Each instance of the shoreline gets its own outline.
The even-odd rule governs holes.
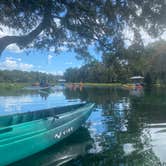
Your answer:
[[[124,87],[132,84],[128,83],[125,84],[121,83],[91,83],[85,82],[87,83],[64,83],[65,86],[76,85],[76,86],[91,87]],[[20,89],[30,85],[32,83],[0,83],[0,89]],[[158,84],[153,84],[152,87],[161,88],[166,88],[166,85]],[[56,85],[58,85],[58,83],[53,84]]]

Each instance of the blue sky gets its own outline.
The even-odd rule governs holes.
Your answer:
[[[66,50],[65,48],[61,48],[61,53],[57,54],[51,51],[41,51],[33,49],[29,50],[20,50],[14,43],[7,48],[5,50],[2,54],[0,60],[0,70],[5,70],[3,69],[11,70],[18,69],[16,70],[29,71],[38,71],[47,73],[51,73],[56,75],[58,74],[62,75],[67,68],[74,67],[81,67],[84,63],[83,61],[76,59],[76,53],[67,51]],[[100,53],[95,52],[93,47],[92,46],[89,50],[93,56],[97,59],[101,59],[101,57]]]
[[[50,49],[50,51],[38,51],[34,49],[30,51],[28,55],[25,50],[23,51],[18,48],[15,44],[10,44],[12,45],[8,46],[2,54],[0,58],[0,70],[8,69],[9,70],[14,70],[14,69],[26,71],[37,71],[50,73],[55,74],[62,74],[67,68],[74,67],[80,67],[84,62],[76,59],[76,54],[72,52],[67,52],[65,47],[60,47],[59,50],[61,50],[61,53],[57,55]],[[0,38],[5,36],[18,35],[18,31],[9,27],[0,25]],[[93,56],[97,59],[101,59],[101,53],[96,53],[92,45],[89,50]]]
[[[80,67],[82,64],[83,66],[83,61],[77,60],[75,57],[76,54],[72,52],[63,51],[59,54],[58,55],[52,52],[42,51],[44,52],[33,50],[27,54],[26,51],[23,51],[12,48],[13,49],[7,49],[3,52],[1,57],[0,60],[0,69],[2,69],[15,70],[13,69],[28,71],[38,71],[51,73],[56,74],[62,74],[67,68],[72,67]]]

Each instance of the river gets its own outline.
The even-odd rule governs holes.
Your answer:
[[[95,107],[87,122],[82,127],[69,137],[55,145],[39,153],[12,164],[14,166],[44,166],[48,165],[83,166],[103,166],[107,165],[120,166],[151,166],[166,165],[166,116],[166,89],[157,88],[149,90],[140,91],[121,89],[123,88],[86,88],[74,90],[66,89],[59,91],[55,91],[51,93],[39,93],[20,90],[19,91],[5,90],[0,91],[0,115],[11,114],[17,112],[29,111],[76,103],[83,101],[91,102],[95,103]]]

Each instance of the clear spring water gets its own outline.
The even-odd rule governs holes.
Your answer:
[[[82,101],[94,102],[96,106],[85,125],[69,137],[57,144],[39,153],[12,164],[14,166],[20,166],[24,165],[31,166],[59,165],[72,166],[103,166],[107,165],[120,166],[151,166],[166,165],[166,89],[154,89],[146,91],[131,91],[118,88],[83,88],[82,91],[78,90],[73,91],[68,89],[61,91],[56,91],[52,93],[44,94],[34,92],[16,91],[3,91],[0,95],[0,111],[1,115],[24,111],[37,110],[45,108],[76,103]]]

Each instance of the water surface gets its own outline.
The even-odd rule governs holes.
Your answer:
[[[56,91],[47,95],[39,93],[19,91],[15,92],[6,92],[0,93],[0,111],[1,115],[24,111],[35,110],[57,106],[77,103],[81,101],[94,102],[96,106],[85,125],[82,127],[72,135],[61,142],[39,153],[11,165],[15,166],[28,165],[26,166],[51,165],[80,166],[90,166],[88,165],[97,166],[109,165],[122,166],[120,165],[128,166],[132,165],[141,166],[153,166],[164,165],[166,162],[166,114],[166,89],[154,89],[146,91],[131,91],[119,88],[84,88],[81,90],[74,90],[67,89],[63,91]]]

